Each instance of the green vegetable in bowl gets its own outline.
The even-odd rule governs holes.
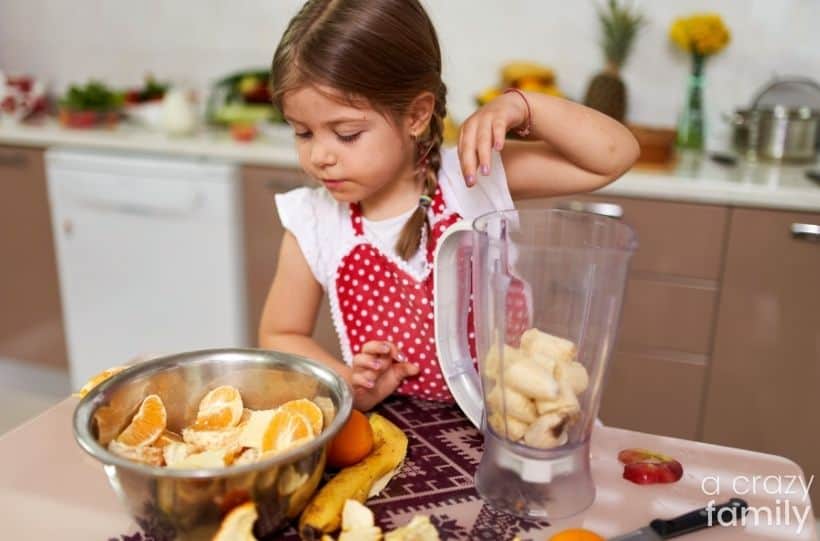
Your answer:
[[[121,108],[123,104],[123,94],[110,89],[104,84],[95,80],[91,80],[85,85],[71,85],[65,95],[59,101],[60,107],[75,111],[115,111]]]

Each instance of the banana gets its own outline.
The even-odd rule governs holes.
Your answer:
[[[323,534],[335,531],[340,527],[343,508],[346,500],[351,499],[364,503],[373,484],[379,479],[398,467],[406,456],[408,441],[406,435],[395,425],[383,417],[375,413],[370,415],[369,420],[374,436],[374,450],[367,457],[357,464],[343,469],[317,492],[302,514],[299,523],[299,532],[302,539],[308,541],[319,541]]]

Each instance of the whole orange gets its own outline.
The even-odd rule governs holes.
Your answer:
[[[337,435],[332,439],[328,449],[327,464],[335,468],[343,468],[357,463],[369,455],[372,450],[374,443],[373,431],[367,417],[362,412],[353,409],[349,418]]]
[[[589,530],[581,528],[573,528],[559,532],[551,537],[549,541],[605,541],[603,537]]]

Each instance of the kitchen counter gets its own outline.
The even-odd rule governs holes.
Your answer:
[[[194,135],[174,137],[128,123],[123,123],[112,129],[68,129],[61,126],[55,121],[49,120],[36,124],[0,125],[0,144],[41,147],[60,146],[93,149],[143,152],[226,160],[247,164],[293,167],[299,167],[297,156],[292,144],[292,130],[286,125],[272,126],[252,142],[235,142],[226,130],[200,128]]]
[[[651,169],[638,166],[617,181],[601,189],[598,193],[630,197],[747,207],[770,208],[799,211],[820,212],[820,182],[811,181],[804,173],[809,169],[820,170],[820,164],[798,166],[755,163],[740,161],[734,166],[721,165],[698,153],[682,155],[672,167]],[[292,142],[291,129],[285,125],[267,127],[257,140],[247,143],[236,142],[224,131],[201,129],[191,137],[171,137],[126,123],[111,130],[86,130],[66,129],[51,120],[35,125],[0,125],[0,144],[41,147],[60,146],[172,154],[235,161],[243,164],[294,168],[298,167],[298,161]]]

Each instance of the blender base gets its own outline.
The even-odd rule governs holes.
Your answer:
[[[590,474],[589,441],[569,449],[563,448],[559,451],[541,451],[533,449],[518,452],[510,442],[495,435],[491,429],[485,431],[485,449],[476,476],[476,488],[482,498],[491,506],[497,510],[532,520],[557,520],[569,517],[585,510],[594,502],[596,491]]]

